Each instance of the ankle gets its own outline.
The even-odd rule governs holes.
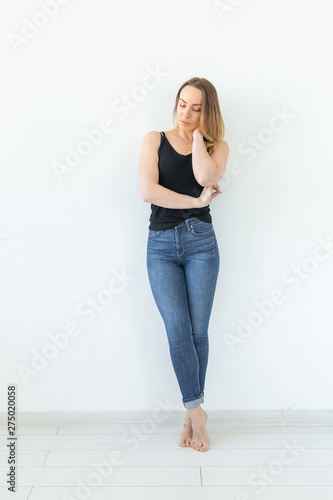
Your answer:
[[[200,405],[199,406],[187,410],[186,415],[192,419],[195,418],[199,417],[205,413],[203,409],[202,409]]]

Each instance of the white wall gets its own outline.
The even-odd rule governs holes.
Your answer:
[[[332,335],[333,249],[316,251],[322,241],[333,240],[332,215],[332,33],[331,28],[332,4],[329,0],[223,1],[218,10],[213,1],[193,0],[160,2],[149,0],[123,2],[74,0],[66,2],[41,16],[47,2],[21,1],[1,5],[1,112],[0,255],[1,279],[1,387],[0,410],[6,410],[6,384],[16,384],[19,411],[78,410],[146,410],[167,399],[182,410],[181,396],[170,360],[164,325],[153,300],[146,271],[146,248],[150,208],[139,196],[137,169],[143,137],[150,130],[172,129],[172,111],[177,90],[185,80],[195,75],[209,79],[217,87],[230,149],[227,172],[220,183],[223,192],[210,206],[220,251],[221,266],[210,325],[210,353],[205,392],[205,409],[332,409]],[[101,122],[113,129],[101,134],[102,140],[65,173],[56,175],[54,163],[66,163],[67,151],[86,138],[84,132],[98,128]],[[55,345],[50,335],[66,331],[61,337],[67,347],[46,352],[51,358],[32,372],[33,355]],[[78,311],[88,310],[87,298],[97,296],[108,301],[89,322]],[[270,316],[258,317],[256,302],[271,300],[272,294],[283,301],[273,306]],[[248,320],[261,323],[247,333],[238,333],[239,318]],[[131,95],[126,114],[118,108],[125,93]],[[158,67],[162,74],[157,81],[146,76]],[[259,143],[252,155],[247,144],[255,138]],[[121,285],[116,272],[131,276]],[[118,288],[108,295],[101,291],[110,285]],[[284,112],[291,116],[284,121],[273,117]],[[142,82],[155,87],[142,92]],[[31,21],[42,26],[32,32]],[[277,124],[281,131],[270,131]]]

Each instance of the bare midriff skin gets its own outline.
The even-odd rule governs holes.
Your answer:
[[[196,450],[204,452],[208,450],[209,445],[210,441],[208,433],[206,429],[207,414],[200,405],[195,408],[191,409],[187,409],[185,416],[183,428],[181,432],[179,441],[179,445],[183,447],[191,447]]]

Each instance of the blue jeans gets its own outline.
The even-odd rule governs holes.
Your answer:
[[[182,401],[185,408],[194,408],[204,402],[204,389],[209,349],[208,328],[220,264],[219,250],[213,224],[202,221],[196,217],[192,217],[185,220],[173,228],[159,231],[148,229],[147,252],[147,271],[152,292],[155,302],[164,322],[167,335],[171,359],[182,396]]]

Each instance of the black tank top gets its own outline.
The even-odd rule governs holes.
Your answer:
[[[160,145],[158,151],[158,156],[159,184],[164,187],[179,193],[195,197],[199,197],[203,188],[196,180],[193,172],[192,163],[192,153],[188,155],[183,155],[177,152],[171,145],[166,137],[164,132],[160,132],[162,136]],[[154,230],[166,230],[174,227],[189,217],[197,217],[206,222],[212,222],[209,205],[204,207],[180,209],[161,207],[151,203],[151,214],[149,220],[150,222],[149,229]]]

